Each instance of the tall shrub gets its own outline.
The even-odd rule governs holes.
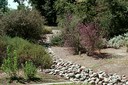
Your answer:
[[[88,23],[86,24],[80,23],[78,26],[79,31],[80,35],[80,43],[82,46],[83,47],[86,49],[89,55],[92,55],[95,50],[99,48],[100,43],[101,45],[101,40],[102,36],[101,38],[101,32],[97,24],[95,23]]]
[[[1,22],[0,28],[3,29],[6,34],[12,37],[18,36],[31,41],[34,41],[40,38],[41,33],[42,35],[42,30],[44,27],[43,28],[44,23],[44,19],[43,18],[38,11],[34,10],[26,9],[22,10],[19,10],[13,11],[6,15],[0,20]]]

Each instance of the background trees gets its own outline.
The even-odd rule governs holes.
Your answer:
[[[32,2],[33,7],[34,7],[41,12],[42,16],[45,16],[47,23],[47,25],[56,25],[56,10],[54,8],[54,4],[56,0],[30,0],[31,4]]]
[[[8,4],[7,0],[0,0],[0,11],[5,12],[7,11],[7,4]]]

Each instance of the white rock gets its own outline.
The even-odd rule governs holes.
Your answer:
[[[77,74],[76,73],[75,78],[79,79],[81,76],[81,74]]]

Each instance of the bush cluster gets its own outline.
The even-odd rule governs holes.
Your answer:
[[[18,57],[19,55],[18,60],[20,66],[22,63],[24,64],[26,61],[30,60],[37,66],[41,66],[43,68],[48,68],[50,67],[52,63],[52,59],[42,46],[35,44],[29,42],[23,39],[18,37],[12,38],[8,37],[4,37],[3,40],[5,43],[6,41],[6,46],[8,46],[8,44],[11,48],[11,52],[13,52],[13,50],[16,50],[17,52]],[[4,48],[6,48],[5,46]]]
[[[13,37],[17,36],[32,41],[34,41],[40,38],[41,33],[42,35],[42,30],[44,27],[44,19],[40,14],[39,12],[35,10],[25,9],[24,10],[20,10],[12,11],[7,14],[6,14],[1,18],[0,22],[0,26],[1,32],[3,32],[7,35]]]

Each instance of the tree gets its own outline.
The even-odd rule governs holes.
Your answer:
[[[17,2],[19,4],[18,7],[19,10],[24,9],[25,9],[24,1],[26,0],[14,0],[14,2]]]
[[[46,19],[48,25],[56,25],[56,12],[54,8],[54,2],[57,0],[30,0],[31,4],[32,2],[32,6],[33,6],[41,12],[42,16],[44,16]]]
[[[123,34],[128,31],[128,24],[127,26],[128,20],[128,15],[127,17],[128,13],[128,6],[127,5],[128,1],[124,0],[125,1],[115,0],[106,0],[106,1],[108,4],[108,8],[111,14],[110,24],[109,25],[109,29],[108,29],[110,37],[113,37],[120,34]]]
[[[8,4],[7,0],[0,0],[0,11],[5,12],[7,11],[7,4]]]

